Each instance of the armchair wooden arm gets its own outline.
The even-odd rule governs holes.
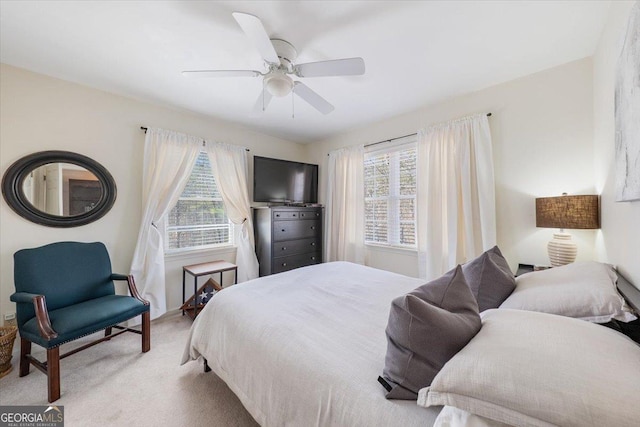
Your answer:
[[[27,303],[31,303],[33,304],[38,326],[40,333],[47,341],[55,338],[59,335],[52,327],[48,313],[45,296],[43,295],[24,292],[17,292],[10,296],[10,300],[19,304]]]
[[[128,275],[127,277],[127,281],[129,289],[130,292],[132,296],[140,301],[145,305],[150,305],[150,302],[142,298],[137,289],[133,275]]]
[[[112,274],[111,279],[114,280],[126,280],[128,285],[129,291],[132,297],[133,297],[141,302],[145,305],[150,305],[149,301],[142,298],[139,293],[135,284],[134,276],[132,275]]]
[[[35,311],[37,321],[40,332],[43,337],[48,340],[52,339],[57,338],[58,334],[52,327],[48,313],[45,296],[43,295],[36,295],[33,299],[33,303]]]

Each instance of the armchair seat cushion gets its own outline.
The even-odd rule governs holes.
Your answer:
[[[118,295],[107,295],[48,312],[52,327],[59,335],[51,340],[46,340],[40,333],[36,317],[27,321],[19,331],[22,337],[45,348],[53,348],[64,343],[126,321],[149,310],[149,306],[130,296]]]

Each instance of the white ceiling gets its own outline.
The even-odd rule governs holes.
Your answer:
[[[310,142],[460,95],[592,55],[607,16],[610,1],[362,1],[8,1],[0,0],[0,61],[8,64],[74,82],[166,106],[176,107],[223,119],[265,133],[298,142]],[[263,69],[261,58],[231,15],[234,10],[259,15],[270,36],[286,39],[298,49],[298,63],[362,56],[366,64],[365,76],[308,78],[302,80],[336,107],[326,117],[296,97],[294,120],[291,97],[274,98],[267,111],[259,116],[252,115],[252,107],[262,89],[261,78],[188,79],[181,75],[181,70],[206,69]]]

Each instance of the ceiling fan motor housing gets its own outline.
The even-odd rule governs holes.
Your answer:
[[[284,40],[275,38],[270,40],[280,60],[282,66],[283,66],[290,72],[292,71],[293,63],[297,57],[297,52],[294,46],[290,43]]]

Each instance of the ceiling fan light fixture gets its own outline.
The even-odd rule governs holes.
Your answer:
[[[292,91],[294,84],[293,80],[287,75],[282,73],[275,73],[265,77],[264,82],[267,91],[272,95],[278,97],[282,97],[288,95]]]

